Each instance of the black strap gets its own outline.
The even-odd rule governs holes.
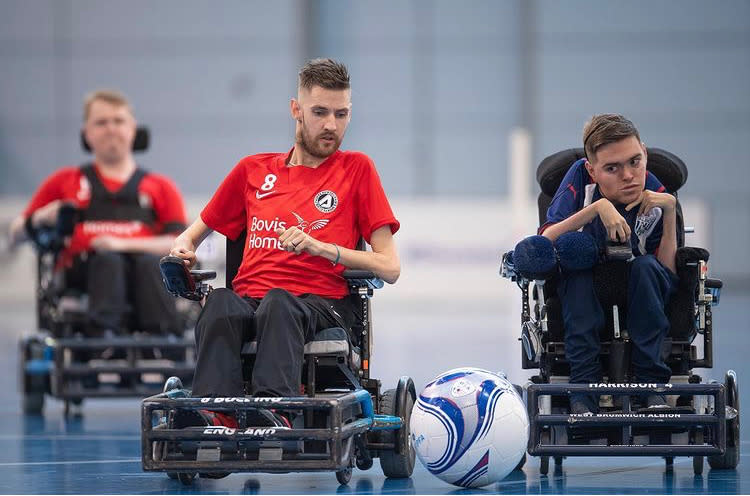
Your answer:
[[[148,172],[138,167],[125,184],[116,192],[109,191],[104,185],[97,174],[92,163],[88,163],[80,167],[81,172],[87,179],[91,189],[91,197],[88,207],[81,212],[81,220],[86,221],[140,221],[152,226],[156,221],[156,214],[151,206],[142,206],[139,201],[138,190],[140,183]]]

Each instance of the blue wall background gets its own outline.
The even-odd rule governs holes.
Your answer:
[[[0,5],[0,194],[24,198],[57,166],[84,161],[77,139],[83,94],[97,87],[117,87],[132,99],[139,120],[152,128],[153,145],[143,164],[173,177],[186,194],[208,196],[241,155],[290,148],[293,127],[287,111],[298,67],[311,56],[333,56],[349,64],[353,82],[354,117],[345,147],[364,150],[376,160],[388,193],[398,197],[425,197],[444,202],[456,197],[504,197],[507,193],[508,133],[520,125],[532,131],[534,162],[561,148],[579,145],[582,125],[592,113],[623,112],[636,122],[646,143],[678,152],[690,167],[690,179],[682,195],[703,200],[709,206],[713,269],[731,285],[750,286],[750,200],[747,194],[747,145],[750,139],[750,2],[745,0],[600,2],[595,0],[419,1],[342,2],[338,1],[225,1],[3,0]]]

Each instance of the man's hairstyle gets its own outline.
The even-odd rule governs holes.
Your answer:
[[[132,107],[126,97],[121,93],[115,90],[97,90],[87,94],[84,99],[83,112],[83,119],[85,123],[89,115],[91,106],[94,101],[103,101],[116,106],[126,106],[132,114]]]
[[[304,65],[299,72],[298,85],[298,90],[303,88],[309,91],[314,86],[319,86],[325,89],[334,90],[342,90],[350,88],[350,80],[348,71],[345,65],[331,59],[324,59],[320,58],[311,60]]]
[[[587,159],[593,160],[598,149],[605,145],[633,136],[640,142],[638,130],[630,120],[619,114],[599,114],[594,116],[584,125],[583,132],[583,141],[584,149]]]

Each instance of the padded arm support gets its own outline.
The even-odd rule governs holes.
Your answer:
[[[373,289],[381,289],[384,285],[384,281],[375,275],[373,272],[364,270],[354,270],[350,269],[344,271],[343,275],[350,287],[363,287]]]
[[[704,261],[708,261],[710,255],[707,249],[695,247],[680,247],[676,253],[676,265],[679,271],[680,268],[695,264],[702,260]]]

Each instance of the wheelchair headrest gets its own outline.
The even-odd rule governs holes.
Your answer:
[[[541,189],[546,195],[553,197],[563,178],[573,163],[585,157],[584,148],[571,148],[551,155],[542,160],[537,169],[536,177]],[[662,149],[653,147],[647,147],[648,158],[647,169],[658,178],[668,191],[674,193],[686,182],[688,175],[687,167],[681,159],[675,155]]]
[[[147,151],[150,143],[150,133],[148,128],[140,126],[136,128],[136,133],[132,147],[132,151],[137,152]],[[91,152],[91,149],[85,138],[83,131],[81,131],[80,136],[81,147],[87,152]]]

